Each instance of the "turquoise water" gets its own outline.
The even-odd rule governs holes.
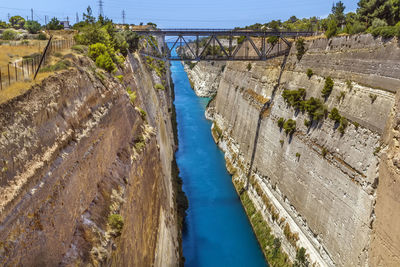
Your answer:
[[[231,267],[240,266],[267,266],[249,222],[231,181],[231,177],[226,170],[223,154],[217,147],[212,138],[210,129],[211,123],[205,119],[204,112],[208,99],[197,97],[191,88],[186,74],[180,62],[172,62],[171,68],[173,81],[175,85],[175,104],[177,116],[178,129],[179,149],[176,154],[178,164],[183,182],[183,188],[189,200],[189,207],[183,233],[183,254],[186,259],[185,266],[202,266],[206,267],[219,266],[227,266]]]

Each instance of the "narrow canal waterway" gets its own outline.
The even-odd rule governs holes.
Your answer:
[[[207,267],[218,266],[247,266],[251,267],[266,266],[264,258],[239,199],[232,184],[230,175],[226,171],[223,154],[217,147],[212,138],[210,129],[211,123],[205,119],[204,112],[208,99],[197,97],[191,88],[186,74],[180,62],[172,62],[171,69],[173,81],[175,85],[175,104],[177,116],[179,147],[177,154],[177,161],[183,181],[183,188],[189,200],[189,207],[183,234],[183,254],[186,259],[185,266],[203,266]]]

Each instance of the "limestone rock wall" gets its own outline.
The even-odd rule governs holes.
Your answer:
[[[388,168],[382,167],[380,158],[386,145],[383,135],[397,126],[387,126],[400,82],[400,50],[397,40],[383,41],[368,35],[357,35],[350,37],[340,37],[329,40],[319,39],[306,42],[307,51],[299,62],[294,46],[288,56],[265,62],[251,63],[252,68],[248,71],[248,63],[229,62],[221,78],[216,97],[207,109],[207,116],[214,121],[213,128],[214,137],[225,154],[228,168],[235,169],[233,179],[245,183],[250,176],[249,195],[271,227],[274,234],[283,240],[283,248],[294,261],[296,249],[302,247],[306,248],[309,260],[323,266],[358,266],[378,263],[396,266],[400,253],[395,233],[390,239],[388,225],[397,233],[396,221],[397,211],[388,212],[389,207],[400,210],[393,196],[396,189],[393,184],[398,174],[395,163],[396,138],[392,139],[387,159]],[[306,99],[313,97],[322,99],[321,92],[328,75],[335,81],[332,93],[325,103],[328,111],[335,107],[350,121],[343,135],[337,129],[338,125],[328,118],[306,128],[304,121],[310,119],[307,113],[298,112],[287,105],[282,96],[283,89],[295,90],[306,88]],[[276,124],[279,118],[296,120],[296,132],[290,137]],[[267,197],[273,208],[259,200],[263,197]],[[294,238],[284,232],[287,223]],[[312,69],[314,74],[310,79],[306,74],[307,69]],[[374,242],[381,252],[374,250]],[[386,245],[390,250],[382,250]],[[391,220],[388,214],[394,215]]]
[[[152,75],[135,55],[129,58],[120,72],[125,76],[122,82],[98,69],[85,56],[68,56],[74,67],[48,78],[23,95],[0,106],[0,208],[0,266],[78,266],[90,264],[97,266],[178,266],[180,259],[180,239],[176,201],[176,190],[172,175],[173,152],[175,148],[171,120],[171,88],[157,93],[153,87]],[[111,214],[121,214],[124,224],[122,231],[112,226],[108,219]],[[127,88],[137,93],[136,100],[132,103],[127,93]],[[146,116],[139,108],[147,111]]]
[[[226,66],[226,62],[213,62],[201,61],[197,63],[196,62],[192,70],[188,64],[184,64],[185,71],[187,72],[191,85],[198,96],[203,97],[210,97],[216,94],[220,81],[222,72],[223,72]]]

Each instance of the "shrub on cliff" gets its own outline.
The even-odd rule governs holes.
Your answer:
[[[339,125],[338,130],[343,136],[345,129],[346,129],[348,125],[348,121],[345,117],[341,117],[340,120],[340,127]]]
[[[116,236],[122,235],[121,234],[124,224],[124,222],[122,216],[119,214],[113,214],[108,217],[108,223],[110,227]]]
[[[283,128],[285,121],[285,119],[283,118],[279,118],[277,122],[279,128]]]
[[[296,259],[293,266],[296,267],[304,267],[309,266],[309,263],[306,256],[306,251],[302,246],[301,248],[297,250],[296,257]]]
[[[302,38],[298,38],[300,39],[296,40],[297,57],[298,60],[302,60],[301,59],[305,53],[306,49],[305,51],[305,46],[304,39]]]
[[[296,121],[291,119],[290,119],[286,121],[283,126],[284,129],[286,134],[290,134],[290,135],[294,133],[296,130]]]
[[[309,70],[308,68],[306,73],[309,79],[311,78],[313,74],[314,74],[312,69],[309,68]]]
[[[116,70],[116,66],[113,61],[111,57],[108,53],[105,53],[96,58],[96,65],[101,68],[109,72],[113,72]]]
[[[251,63],[248,63],[247,68],[248,72],[249,71],[253,68],[252,67]]]
[[[165,90],[165,87],[161,84],[157,83],[159,84],[155,84],[154,88],[160,90]]]
[[[289,105],[297,110],[298,109],[304,110],[303,109],[303,101],[305,98],[306,94],[306,90],[304,88],[300,88],[297,90],[285,90],[282,92],[282,96]]]
[[[328,76],[325,81],[325,84],[323,90],[321,92],[323,97],[326,99],[329,97],[333,89],[334,83],[331,77],[329,76]]]
[[[330,113],[329,116],[329,118],[337,123],[339,123],[341,119],[341,116],[337,108],[333,108]]]

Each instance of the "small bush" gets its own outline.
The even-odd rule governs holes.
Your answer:
[[[325,84],[323,90],[321,92],[323,97],[326,99],[329,97],[333,89],[334,83],[331,77],[329,76],[328,76],[325,81]]]
[[[113,214],[108,217],[108,223],[111,228],[114,232],[116,236],[122,235],[121,234],[124,224],[124,222],[122,216],[119,214]]]
[[[323,157],[327,157],[326,156],[328,152],[326,148],[325,147],[321,150],[323,151],[321,152]]]
[[[71,47],[71,49],[79,53],[84,54],[86,53],[87,47],[83,45],[75,45]]]
[[[350,92],[353,88],[352,81],[350,80],[346,80],[346,83],[347,87],[349,90]]]
[[[309,79],[311,78],[314,73],[313,73],[312,69],[307,69],[307,72],[306,73]]]
[[[285,141],[281,139],[280,142],[281,146],[283,146],[284,142]]]
[[[328,111],[326,107],[325,107],[320,99],[315,98],[311,97],[309,100],[305,101],[304,102],[303,106],[305,111],[307,111],[309,115],[312,120],[318,121],[327,116]]]
[[[297,250],[295,263],[294,264],[293,266],[309,266],[309,263],[306,256],[306,251],[302,246],[301,248]]]
[[[346,94],[346,92],[345,91],[341,91],[339,96],[337,96],[337,101],[339,102],[345,98]]]
[[[277,123],[279,128],[283,128],[285,121],[285,119],[281,117],[282,118],[279,118]]]
[[[353,124],[355,127],[357,131],[359,127],[359,123],[354,121]]]
[[[296,154],[296,158],[298,158],[298,160],[301,156],[301,154],[297,152]]]
[[[55,55],[54,56],[59,58],[63,57],[62,53],[58,52],[57,52],[53,54]]]
[[[71,66],[71,63],[67,60],[61,60],[56,63],[56,64],[40,68],[40,72],[49,72],[58,71],[66,69]]]
[[[284,129],[286,134],[290,134],[290,135],[294,133],[296,130],[296,121],[291,119],[290,119],[286,121],[283,126]]]
[[[340,121],[340,125],[338,129],[338,130],[343,136],[345,129],[346,129],[348,125],[348,121],[345,117],[341,117]]]
[[[109,54],[107,53],[105,54],[103,54],[98,57],[97,57],[96,61],[96,65],[101,68],[109,72],[113,72],[116,70],[116,66],[113,61]]]
[[[248,72],[249,71],[253,68],[252,67],[251,63],[248,63],[247,68]]]
[[[267,40],[267,44],[268,43],[272,45],[274,45],[279,41],[279,37],[275,36],[271,36],[273,37],[269,37]]]
[[[161,84],[157,83],[159,84],[155,84],[154,88],[160,90],[165,90],[165,87]]]
[[[2,35],[2,39],[5,40],[16,40],[17,38],[17,32],[16,32],[12,30],[5,30]]]
[[[97,43],[89,46],[89,49],[88,54],[91,59],[95,61],[98,57],[107,53],[107,48],[105,44],[101,43]]]
[[[339,123],[341,119],[340,113],[339,112],[337,108],[333,108],[330,113],[329,116],[329,118],[336,122],[337,123]]]
[[[133,91],[129,88],[127,88],[127,91],[131,102],[133,105],[137,97],[136,92]]]
[[[303,100],[305,99],[306,95],[306,89],[302,88],[297,89],[299,90],[285,90],[282,92],[282,96],[287,103],[292,107],[296,109],[302,109],[303,111]]]
[[[146,120],[147,113],[142,109],[140,107],[139,110],[141,116],[143,120]]]
[[[299,62],[305,53],[305,46],[304,39],[300,38],[296,41],[297,56],[297,60],[298,58]]]
[[[37,37],[38,40],[47,40],[47,38],[46,34],[45,34],[41,32],[40,32]]]
[[[379,147],[376,147],[373,153],[374,157],[375,156],[381,151],[381,146],[377,146]]]
[[[304,122],[304,124],[307,128],[311,126],[311,124],[310,120],[305,119]]]
[[[117,75],[115,76],[119,81],[121,84],[123,81],[124,76],[122,75]]]
[[[377,95],[373,94],[369,94],[370,100],[371,98],[371,103],[374,103],[377,98]]]

